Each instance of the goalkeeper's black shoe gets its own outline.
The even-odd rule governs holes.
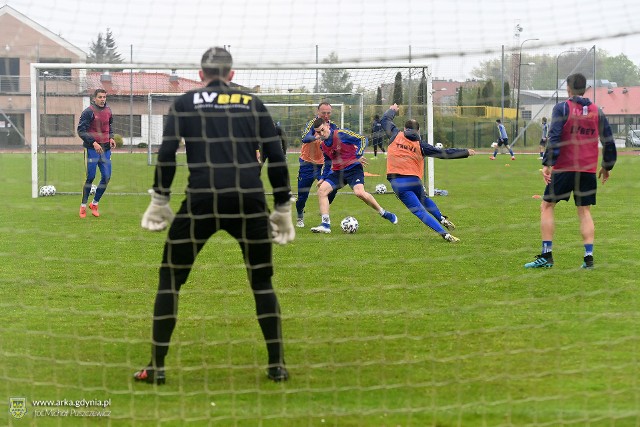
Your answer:
[[[160,385],[165,384],[166,380],[165,374],[164,370],[155,370],[151,367],[147,367],[143,369],[134,373],[134,380],[137,382],[145,382],[151,384],[156,384]]]
[[[275,382],[283,382],[288,380],[289,376],[287,369],[283,366],[278,366],[276,367],[271,367],[267,369],[267,377],[271,380]]]

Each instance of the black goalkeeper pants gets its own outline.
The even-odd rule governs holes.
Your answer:
[[[197,198],[189,195],[183,203],[170,227],[164,249],[162,262],[159,272],[159,284],[154,307],[152,357],[152,364],[157,367],[164,367],[164,361],[177,320],[179,292],[181,287],[186,281],[197,256],[209,238],[219,230],[224,230],[236,239],[241,249],[249,280],[255,301],[258,321],[267,346],[269,366],[284,365],[284,357],[279,304],[271,280],[273,274],[272,257],[272,245],[269,234],[269,220],[265,200],[239,196],[213,196]]]

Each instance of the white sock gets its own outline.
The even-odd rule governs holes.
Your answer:
[[[386,212],[386,210],[382,208],[380,208],[379,213],[382,217]]]
[[[321,221],[323,223],[330,224],[330,218],[328,214],[324,214],[320,217],[322,218]]]

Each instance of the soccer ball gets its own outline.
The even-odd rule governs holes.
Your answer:
[[[46,186],[42,186],[39,190],[39,196],[42,197],[52,196],[56,194],[56,190],[54,186],[52,185],[44,185]]]
[[[378,194],[383,194],[387,192],[387,188],[385,184],[377,184],[375,188],[375,192]]]
[[[498,143],[497,142],[493,142],[491,145],[492,148],[494,148],[498,147]]]
[[[341,227],[344,233],[352,234],[354,233],[358,230],[359,224],[356,218],[352,217],[353,216],[349,216],[344,218],[341,222]]]
[[[94,195],[95,194],[97,189],[97,185],[93,184],[91,187],[90,191],[90,195]]]
[[[438,142],[438,143],[435,144],[435,147],[439,149],[442,149],[443,148],[443,144]]]

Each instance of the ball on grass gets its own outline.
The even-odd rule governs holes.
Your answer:
[[[42,186],[39,190],[39,196],[42,197],[54,196],[56,193],[56,188],[52,185],[44,185],[46,186]]]
[[[377,184],[375,188],[375,192],[378,194],[383,194],[387,192],[387,188],[385,184]]]
[[[358,230],[359,224],[356,218],[352,216],[346,216],[341,222],[341,228],[344,232],[348,234],[352,234],[356,232]]]

